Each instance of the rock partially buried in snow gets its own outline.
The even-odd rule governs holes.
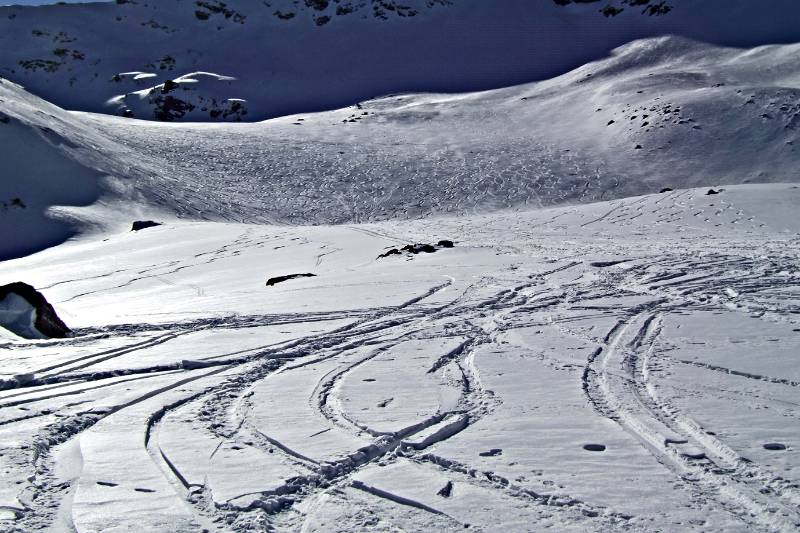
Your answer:
[[[235,78],[208,72],[194,72],[172,79],[168,79],[155,86],[115,96],[108,101],[107,105],[113,107],[117,114],[130,118],[154,119],[160,121],[188,120],[199,121],[242,121],[248,113],[247,103],[244,99],[231,97]]]
[[[606,446],[602,444],[597,444],[592,443],[588,444],[585,444],[583,447],[584,450],[594,452],[602,452],[606,450]]]
[[[273,286],[279,283],[293,279],[305,277],[316,277],[316,274],[310,273],[302,273],[300,274],[295,274],[273,277],[268,279],[266,283],[267,286]]]
[[[502,455],[502,449],[498,448],[493,448],[489,450],[482,452],[479,453],[479,456],[486,457],[492,457]]]
[[[404,252],[411,255],[416,255],[420,253],[435,253],[440,248],[454,248],[454,241],[442,239],[435,245],[424,243],[410,244],[406,245],[399,249],[393,248],[379,255],[377,259],[385,258],[394,255],[402,255]]]
[[[59,317],[52,306],[48,303],[44,296],[33,287],[23,282],[16,282],[0,287],[0,326],[21,337],[30,339],[53,338],[65,338],[71,336],[71,331]]]
[[[413,245],[406,245],[401,248],[401,251],[409,252],[413,254],[424,253],[435,253],[436,249],[433,245],[429,244],[415,244]]]
[[[138,231],[144,229],[159,226],[163,224],[158,222],[147,220],[149,221],[135,221],[133,222],[131,231]]]

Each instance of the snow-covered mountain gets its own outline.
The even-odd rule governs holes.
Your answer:
[[[641,15],[642,4],[659,5],[664,2],[615,2],[625,10],[610,18],[598,13],[603,4],[521,0],[357,0],[340,1],[256,0],[161,0],[157,2],[126,0],[117,2],[26,7],[0,7],[0,75],[67,109],[123,114],[145,119],[198,120],[256,120],[292,113],[338,108],[379,95],[400,92],[458,92],[490,89],[553,77],[607,55],[614,48],[638,38],[674,34],[722,45],[747,46],[800,41],[800,8],[795,0],[773,0],[767,4],[745,0],[670,0],[671,11],[664,16]],[[230,83],[181,86],[189,92],[161,93],[162,84],[195,72],[207,72],[236,79]]]
[[[0,86],[5,123],[0,123],[7,163],[0,170],[0,199],[7,205],[0,214],[0,223],[8,235],[1,254],[5,257],[23,255],[65,239],[79,229],[128,227],[132,217],[173,217],[302,224],[344,223],[597,201],[680,188],[725,184],[797,181],[800,162],[800,57],[798,45],[777,45],[744,50],[716,47],[674,37],[637,41],[615,50],[609,57],[548,81],[477,93],[386,96],[334,111],[293,115],[255,124],[161,124],[100,115],[68,113],[5,81]],[[182,81],[170,93],[181,94]]]

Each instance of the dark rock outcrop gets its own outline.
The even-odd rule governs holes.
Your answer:
[[[606,450],[606,446],[602,444],[584,444],[583,449],[587,451],[597,452],[601,452]]]
[[[160,121],[170,121],[182,118],[189,112],[194,110],[195,106],[190,103],[170,95],[163,97],[156,96],[151,99],[155,107],[154,112],[154,117]]]
[[[402,255],[402,253],[397,248],[393,248],[384,253],[379,255],[378,258],[383,258],[388,257],[392,255]]]
[[[0,325],[20,336],[26,338],[36,338],[36,332],[47,338],[65,338],[71,336],[71,331],[58,316],[55,310],[40,292],[33,287],[23,282],[17,282],[0,286]],[[30,308],[16,306],[11,300],[14,295],[28,303]],[[36,331],[31,331],[30,327],[31,322]]]
[[[492,457],[502,455],[502,449],[498,448],[494,448],[487,451],[481,452],[477,455],[484,457]]]
[[[149,220],[146,221],[135,221],[133,222],[131,231],[138,231],[144,229],[159,226],[163,224],[161,223]]]
[[[180,86],[175,82],[174,81],[169,79],[164,82],[162,89],[162,94],[166,94],[178,88]]]
[[[437,251],[434,245],[428,244],[412,244],[406,245],[401,248],[401,251],[405,251],[413,254],[424,253],[434,253]]]
[[[299,274],[293,274],[275,277],[269,278],[266,283],[267,286],[273,286],[279,283],[293,279],[307,277],[316,277],[316,274],[310,273],[301,273]]]
[[[452,495],[453,485],[452,481],[448,481],[445,486],[440,489],[436,494],[442,497],[448,498]]]
[[[454,248],[454,243],[450,240],[442,239],[435,245],[424,243],[410,244],[406,245],[399,249],[393,248],[379,255],[377,259],[385,258],[394,255],[403,255],[404,252],[410,255],[416,255],[420,253],[435,253],[438,249],[445,248]]]

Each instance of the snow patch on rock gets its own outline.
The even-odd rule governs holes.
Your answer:
[[[164,82],[154,86],[115,96],[109,100],[108,104],[119,115],[130,118],[154,119],[161,121],[189,120],[194,121],[241,121],[248,115],[246,100],[232,97],[232,87],[237,78],[206,72],[193,72]],[[137,76],[144,75],[138,72]]]

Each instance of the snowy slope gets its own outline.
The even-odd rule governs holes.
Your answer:
[[[560,75],[587,62],[605,57],[613,48],[639,38],[675,34],[723,45],[746,46],[800,41],[800,8],[795,0],[773,0],[766,4],[745,0],[669,0],[674,9],[665,16],[643,16],[632,6],[616,17],[602,17],[598,2],[560,6],[551,0],[403,0],[301,1],[293,0],[238,0],[220,1],[161,0],[157,2],[132,1],[31,7],[0,7],[0,75],[67,109],[130,114],[146,119],[162,118],[157,105],[121,107],[107,101],[199,70],[237,79],[229,86],[215,86],[186,102],[194,108],[180,120],[255,120],[287,114],[337,108],[378,95],[406,91],[458,92],[496,88]],[[224,101],[232,98],[247,101],[248,114],[228,113],[208,100]],[[124,75],[131,72],[147,74],[149,79]]]
[[[776,45],[745,50],[715,47],[674,37],[637,41],[616,49],[610,57],[548,81],[486,92],[458,94],[407,94],[384,97],[335,111],[289,116],[255,124],[162,124],[98,115],[64,112],[8,83],[0,84],[0,110],[13,119],[0,125],[0,134],[20,148],[7,151],[14,164],[1,166],[4,208],[0,221],[13,237],[2,245],[3,257],[19,256],[60,241],[76,231],[93,228],[128,229],[133,218],[167,217],[301,224],[344,223],[597,201],[680,188],[748,183],[797,182],[800,165],[800,57],[798,45]],[[57,211],[69,224],[42,218],[51,206],[88,206]],[[26,210],[10,204],[15,197],[30,205]],[[31,190],[35,183],[46,184],[46,195]]]
[[[719,195],[707,196],[705,187],[575,207],[351,226],[287,227],[177,221],[143,231],[83,239],[0,265],[0,281],[24,275],[51,300],[77,337],[62,341],[3,340],[2,356],[0,522],[5,531],[289,531],[483,531],[795,531],[799,518],[798,347],[800,189],[792,185],[727,186]],[[376,257],[407,242],[434,242],[452,238],[456,247],[425,255]],[[317,274],[267,287],[266,278],[304,272]]]
[[[152,213],[154,201],[147,199],[152,188],[147,185],[158,164],[103,135],[80,118],[32,95],[16,84],[0,79],[0,139],[3,163],[0,167],[0,230],[3,236],[0,248],[0,260],[26,255],[57,244],[78,233],[121,228],[130,225],[129,217],[136,217],[144,205]],[[161,184],[171,178],[161,175]]]
[[[1,259],[27,254],[57,244],[75,231],[66,220],[53,220],[44,215],[52,206],[87,205],[96,201],[100,193],[99,175],[69,158],[60,148],[78,148],[72,139],[63,137],[57,130],[66,126],[72,134],[75,130],[69,116],[61,110],[24,92],[21,88],[0,79],[0,141],[3,163],[0,169],[0,226],[3,236]]]

